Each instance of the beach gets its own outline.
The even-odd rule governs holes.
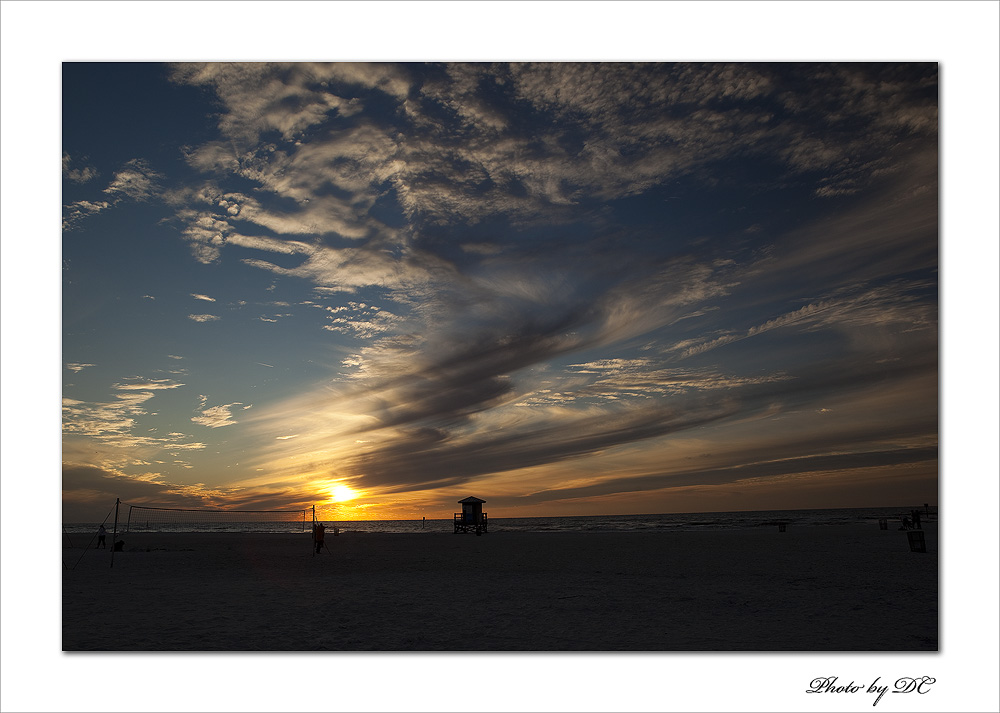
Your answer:
[[[928,552],[910,552],[905,531],[858,525],[664,532],[490,532],[485,535],[328,533],[324,553],[314,554],[310,534],[168,533],[129,534],[123,552],[104,550],[63,549],[62,596],[63,651],[937,651],[938,647],[938,524],[930,523],[923,528]]]

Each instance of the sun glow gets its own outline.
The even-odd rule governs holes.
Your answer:
[[[346,502],[358,497],[359,493],[346,485],[340,484],[332,486],[329,492],[329,500],[333,502]]]

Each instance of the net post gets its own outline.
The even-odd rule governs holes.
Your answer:
[[[119,512],[120,498],[116,498],[115,513],[115,519],[112,542],[111,562],[110,567],[113,568],[114,560],[114,554],[117,547],[117,527],[119,516]]]
[[[312,556],[314,557],[316,553],[316,546],[315,542],[316,534],[316,524],[315,503],[312,506],[312,529],[311,544]]]

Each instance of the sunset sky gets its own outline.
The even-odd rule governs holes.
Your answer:
[[[937,503],[938,479],[938,66],[933,63],[232,64],[64,63],[62,77],[62,216],[63,518],[99,521],[115,501],[178,507],[316,508],[324,519],[449,518],[463,496],[483,497],[491,517],[780,509]]]

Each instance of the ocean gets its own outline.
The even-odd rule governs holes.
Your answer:
[[[560,532],[573,531],[602,532],[730,530],[777,526],[802,527],[862,524],[876,525],[880,519],[887,519],[892,529],[898,528],[902,517],[909,517],[912,510],[919,510],[923,521],[937,521],[938,507],[930,507],[927,511],[922,504],[894,507],[788,510],[658,514],[508,518],[488,517],[489,533],[518,532]],[[311,523],[299,520],[294,522],[144,522],[118,523],[118,532],[232,532],[291,533],[308,532]],[[453,519],[404,520],[323,521],[329,533],[336,527],[342,533],[401,533],[424,534],[453,532]],[[63,523],[65,534],[94,534],[100,523]],[[113,529],[113,520],[105,523],[109,536]]]

